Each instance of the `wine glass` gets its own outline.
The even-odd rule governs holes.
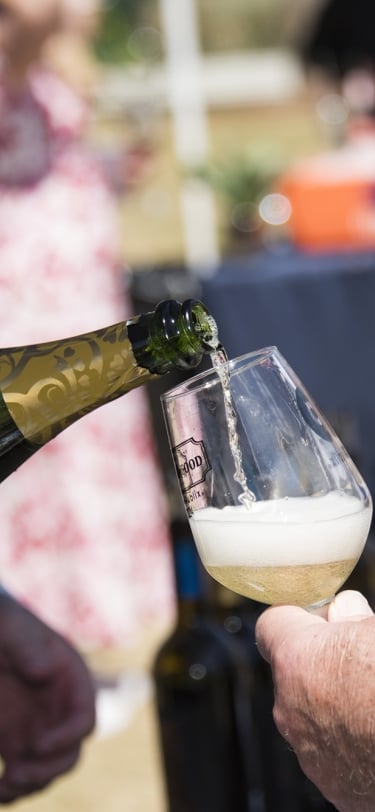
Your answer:
[[[162,404],[171,448],[192,532],[204,567],[218,581],[235,592],[257,601],[269,604],[293,604],[315,609],[329,602],[344,583],[358,561],[367,539],[372,515],[371,497],[366,485],[342,444],[290,366],[274,346],[227,361],[218,354],[213,368],[189,379],[162,395]]]

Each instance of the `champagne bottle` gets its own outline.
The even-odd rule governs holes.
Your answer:
[[[251,709],[254,735],[257,745],[257,754],[261,776],[262,794],[265,812],[328,812],[335,809],[322,795],[301,770],[296,756],[277,729],[273,720],[272,710],[274,700],[272,679],[270,667],[259,654],[255,640],[255,626],[257,618],[265,606],[239,596],[218,584],[212,582],[213,596],[211,600],[215,607],[216,614],[228,634],[236,638],[247,658],[250,688],[248,699]]]
[[[211,616],[204,599],[202,570],[188,523],[178,520],[172,523],[173,545],[177,594],[177,620],[175,628],[156,655],[152,671],[155,688],[155,702],[167,796],[167,809],[171,812],[260,812],[262,807],[252,802],[244,760],[244,750],[239,721],[244,706],[242,698],[248,696],[239,680],[240,666],[230,640],[223,634],[219,625]],[[249,729],[245,714],[243,723],[246,739]]]
[[[212,351],[219,344],[216,323],[201,302],[191,299],[181,303],[171,299],[160,302],[153,311],[139,315],[127,321],[74,337],[40,344],[0,350],[0,482],[31,455],[59,433],[85,414],[143,384],[175,369],[192,369],[200,363],[205,353]]]

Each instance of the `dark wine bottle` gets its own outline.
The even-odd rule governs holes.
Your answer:
[[[296,756],[277,730],[272,713],[274,698],[272,678],[270,667],[259,654],[255,640],[255,624],[260,612],[265,610],[265,606],[242,597],[212,581],[213,601],[217,617],[228,634],[235,638],[242,647],[247,660],[250,688],[248,699],[251,709],[251,715],[256,742],[265,812],[329,812],[335,809],[322,795],[301,770]]]
[[[52,438],[85,414],[143,384],[175,369],[192,369],[200,363],[205,353],[212,351],[219,344],[216,324],[203,304],[191,298],[182,304],[174,300],[164,300],[154,310],[115,325],[82,335],[46,343],[0,350],[0,481]]]
[[[251,722],[248,718],[248,686],[236,643],[230,639],[212,617],[204,599],[202,570],[187,521],[173,521],[172,529],[177,595],[177,621],[173,632],[157,653],[153,667],[156,709],[169,812],[263,812],[263,806],[259,801],[257,783],[257,764],[250,759],[251,740]]]

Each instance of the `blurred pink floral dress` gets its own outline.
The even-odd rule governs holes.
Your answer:
[[[164,493],[154,454],[144,393],[139,389],[85,417],[46,446],[0,485],[1,536],[0,541],[0,576],[5,585],[53,626],[84,647],[131,645],[148,622],[168,620],[172,609],[172,585]],[[80,99],[54,75],[35,71],[30,77],[28,89],[10,99],[0,84],[0,346],[14,346],[73,335],[123,320],[129,314],[117,258],[116,216],[113,198],[97,164],[80,140],[86,112]]]

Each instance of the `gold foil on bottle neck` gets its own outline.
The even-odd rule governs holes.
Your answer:
[[[124,323],[105,330],[71,339],[7,350],[0,354],[0,386],[6,406],[14,422],[26,439],[41,446],[83,415],[154,377],[146,370],[137,366],[130,341],[124,333]]]

